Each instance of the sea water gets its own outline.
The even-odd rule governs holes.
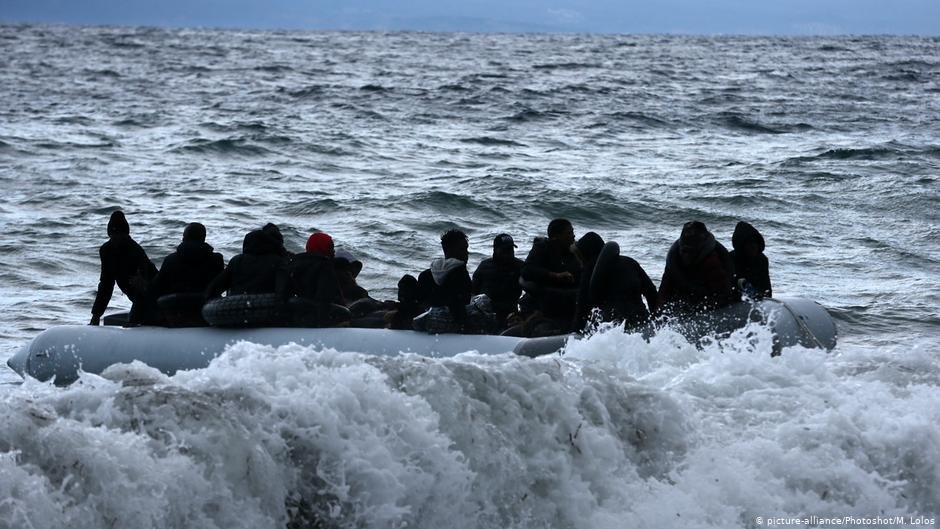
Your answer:
[[[830,309],[840,329],[840,343],[832,353],[792,347],[773,359],[770,331],[757,325],[697,348],[669,330],[648,341],[612,327],[568,346],[563,354],[536,359],[466,353],[453,358],[373,357],[364,352],[238,344],[205,369],[167,377],[143,365],[118,366],[64,389],[0,374],[0,527],[245,527],[714,528],[818,525],[818,519],[844,519],[860,527],[935,526],[940,507],[940,285],[940,139],[940,39],[871,37],[812,38],[267,32],[0,25],[0,345],[4,358],[48,326],[87,323],[100,269],[97,254],[111,210],[125,210],[134,236],[157,264],[175,248],[186,222],[204,222],[210,243],[230,259],[247,231],[275,221],[296,252],[312,230],[325,230],[365,263],[360,282],[376,297],[392,298],[398,276],[420,272],[439,251],[439,232],[459,226],[471,237],[471,272],[501,231],[515,235],[521,258],[552,217],[571,218],[578,236],[591,229],[616,242],[658,282],[667,250],[685,220],[701,219],[727,247],[736,221],[752,222],[765,235],[775,294],[813,299]],[[112,310],[129,307],[116,293]]]

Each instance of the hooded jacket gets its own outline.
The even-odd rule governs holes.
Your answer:
[[[157,273],[156,268],[147,256],[145,250],[126,233],[117,233],[100,247],[99,252],[101,263],[101,272],[96,297],[91,312],[95,316],[101,316],[107,307],[113,294],[115,282],[123,293],[134,303],[143,298],[146,291],[140,285],[146,285]]]
[[[670,307],[681,312],[694,312],[719,308],[738,301],[739,295],[734,286],[734,267],[730,255],[723,245],[717,242],[709,231],[705,239],[698,248],[697,254],[692,263],[686,264],[679,253],[680,241],[674,242],[669,251],[658,294],[658,309]]]
[[[466,262],[453,258],[438,258],[432,261],[430,268],[422,272],[418,278],[419,301],[430,307],[447,307],[455,322],[460,323],[466,319],[466,305],[470,303],[472,288],[472,283],[467,269]]]
[[[165,258],[158,273],[151,284],[150,292],[153,299],[169,294],[203,292],[217,275],[223,271],[225,267],[223,258],[221,254],[213,251],[213,247],[202,241],[183,241],[177,248],[175,252]]]
[[[565,326],[570,326],[576,311],[577,295],[581,277],[582,264],[579,258],[568,248],[560,248],[547,238],[540,237],[533,240],[533,245],[525,260],[521,273],[522,279],[535,284],[539,290],[528,292],[538,308],[547,317],[563,321]],[[574,283],[559,283],[550,274],[568,272],[574,277]],[[540,289],[557,289],[553,291],[544,291]]]
[[[744,279],[754,290],[758,298],[772,297],[772,287],[769,275],[769,263],[767,258],[763,253],[765,246],[764,239],[757,229],[748,223],[741,221],[736,226],[732,238],[733,249],[730,254],[734,264],[736,280]],[[748,257],[744,247],[751,243],[757,243],[760,254],[752,258]]]
[[[295,296],[322,303],[344,305],[346,304],[341,291],[333,258],[315,253],[302,253],[293,255],[287,263],[284,278],[278,282],[278,293],[284,299]]]
[[[281,254],[281,246],[262,230],[255,230],[246,235],[243,242],[243,252],[233,257],[226,268],[212,280],[207,289],[206,294],[208,299],[220,296],[225,290],[230,295],[274,293],[277,289],[277,278],[284,265],[284,259]]]

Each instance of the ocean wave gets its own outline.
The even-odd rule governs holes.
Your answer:
[[[545,63],[533,65],[531,69],[540,70],[569,70],[594,69],[603,68],[603,65],[599,63],[564,62],[559,62],[557,63]]]
[[[511,140],[504,139],[486,136],[462,138],[459,141],[463,143],[468,143],[489,146],[523,147],[527,147],[525,144]]]
[[[211,140],[203,138],[198,138],[187,141],[183,144],[170,148],[169,152],[185,154],[205,154],[228,155],[236,155],[250,157],[261,157],[273,154],[273,151],[242,138],[226,138],[215,140]]]
[[[781,134],[810,131],[815,127],[806,123],[780,123],[768,124],[757,121],[735,113],[721,113],[718,118],[719,122],[728,128],[738,130],[755,133],[768,134]]]

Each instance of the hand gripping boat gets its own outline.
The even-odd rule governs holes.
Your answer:
[[[204,368],[229,345],[242,341],[274,346],[292,343],[386,356],[404,352],[436,357],[446,357],[469,351],[485,354],[515,354],[532,357],[555,353],[563,349],[568,339],[577,339],[573,334],[540,338],[523,338],[503,336],[447,334],[433,335],[411,331],[347,328],[260,328],[238,329],[205,327],[183,328],[138,327],[134,328],[83,326],[56,326],[41,333],[9,359],[8,364],[18,374],[62,385],[76,381],[81,371],[98,374],[111,365],[139,361],[170,375],[180,370]],[[836,326],[828,312],[815,302],[803,299],[766,299],[755,303],[739,303],[683,323],[693,336],[723,334],[742,327],[752,321],[762,322],[773,330],[775,352],[793,345],[830,350],[836,345]]]

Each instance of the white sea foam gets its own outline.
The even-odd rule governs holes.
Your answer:
[[[771,359],[767,330],[753,326],[722,342],[696,348],[666,332],[649,341],[611,329],[569,345],[564,355],[535,359],[467,354],[445,360],[410,355],[388,358],[290,345],[276,349],[244,343],[232,347],[208,368],[167,377],[141,364],[118,366],[64,390],[32,381],[1,395],[0,526],[19,527],[542,527],[612,528],[633,527],[754,527],[756,516],[932,515],[940,509],[940,408],[936,382],[940,369],[929,341],[892,351],[850,346],[834,357],[816,350],[790,349]]]

